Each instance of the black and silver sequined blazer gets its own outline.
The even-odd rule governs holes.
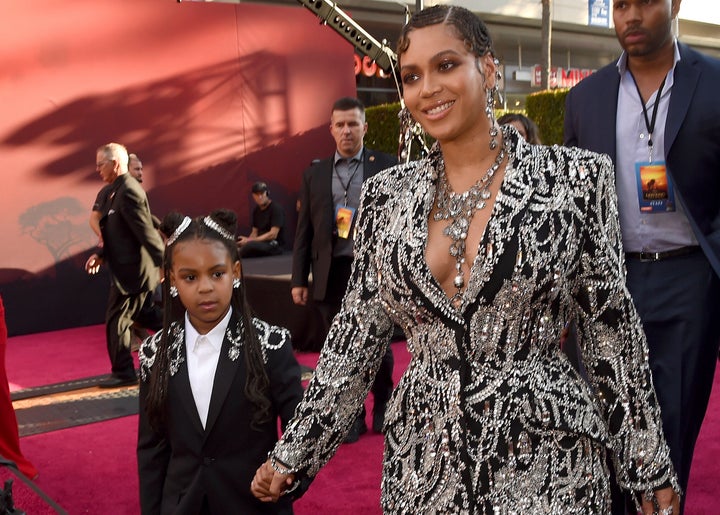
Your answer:
[[[366,182],[360,211],[353,274],[341,311],[334,321],[314,377],[288,429],[273,453],[284,463],[311,476],[332,456],[361,406],[396,322],[406,332],[411,360],[388,405],[381,502],[385,513],[604,513],[608,506],[606,452],[612,457],[621,486],[637,492],[667,484],[677,484],[661,429],[660,415],[647,362],[647,348],[640,322],[624,284],[624,267],[611,162],[608,157],[577,149],[527,145],[513,129],[505,129],[511,150],[509,162],[460,307],[454,308],[425,263],[425,248],[441,153],[436,148],[427,159],[389,169]],[[575,319],[588,380],[577,373],[559,347],[559,337],[565,323]]]

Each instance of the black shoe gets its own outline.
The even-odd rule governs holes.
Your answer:
[[[137,377],[132,377],[126,378],[111,376],[111,377],[98,383],[97,387],[104,388],[114,388],[126,386],[130,386],[138,384],[138,380]]]
[[[344,443],[353,443],[358,441],[361,434],[367,433],[367,426],[363,418],[358,417],[355,421],[351,427],[349,432],[344,441]]]
[[[381,433],[383,432],[386,407],[385,403],[377,405],[373,407],[373,421],[372,423],[373,431],[377,433]]]

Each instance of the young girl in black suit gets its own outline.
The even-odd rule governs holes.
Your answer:
[[[220,209],[208,216],[192,219],[173,212],[166,217],[161,228],[168,237],[164,257],[164,328],[144,342],[140,350],[141,375],[139,428],[137,452],[139,472],[141,510],[143,514],[292,514],[292,495],[286,496],[276,504],[261,503],[250,494],[250,484],[256,467],[264,461],[278,438],[278,416],[284,429],[302,395],[299,366],[292,351],[289,332],[253,317],[245,299],[235,235],[237,221],[234,213]]]

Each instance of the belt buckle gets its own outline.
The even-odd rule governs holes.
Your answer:
[[[639,254],[639,258],[640,262],[654,262],[659,260],[660,258],[660,253],[658,252],[640,252]]]

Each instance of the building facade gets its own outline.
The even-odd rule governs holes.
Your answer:
[[[528,94],[539,90],[539,77],[541,57],[541,23],[542,7],[540,0],[451,0],[446,2],[463,6],[474,11],[485,21],[493,38],[496,51],[504,70],[505,108],[521,109]],[[617,58],[621,51],[616,39],[612,22],[612,0],[553,0],[552,21],[552,60],[551,87],[570,87],[588,74]],[[720,57],[720,3],[703,0],[683,0],[676,29],[679,39],[706,53]],[[413,10],[417,4],[411,1],[406,2],[407,9],[396,0],[343,0],[339,6],[379,41],[386,40],[392,49],[409,10]],[[366,58],[364,66],[356,66],[358,94],[369,105],[398,100],[394,79],[371,67]],[[425,6],[440,2],[424,1]],[[356,62],[362,63],[362,56],[356,56]]]

